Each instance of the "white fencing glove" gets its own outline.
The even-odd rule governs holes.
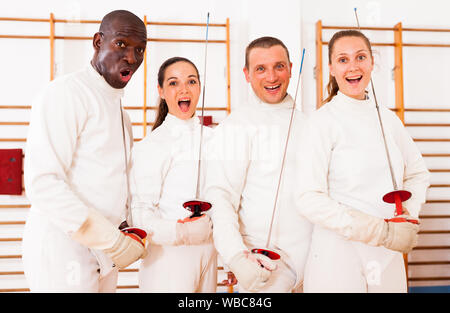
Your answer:
[[[121,232],[121,233],[118,239],[115,243],[113,247],[104,250],[105,254],[109,256],[113,261],[116,266],[120,269],[125,268],[138,260],[138,259],[143,258],[147,255],[147,251],[143,242],[137,235]]]
[[[115,265],[120,268],[124,268],[141,258],[145,257],[146,251],[143,241],[136,235],[123,233],[108,220],[96,210],[89,208],[88,216],[86,220],[76,232],[71,235],[72,239],[89,248],[101,250],[112,259]]]
[[[349,210],[349,214],[353,217],[349,233],[345,234],[346,238],[351,240],[360,241],[375,246],[384,246],[388,249],[404,253],[410,252],[417,244],[419,226],[415,224],[407,222],[387,222],[383,219],[362,212],[358,210]],[[407,215],[402,215],[397,217],[403,217],[409,219],[415,219]]]
[[[245,289],[251,292],[256,292],[263,288],[271,276],[271,272],[275,270],[278,266],[271,259],[261,254],[253,254],[248,251],[241,251],[234,256],[229,263],[229,267],[237,279],[239,284]]]
[[[206,243],[211,240],[212,232],[212,222],[208,214],[204,214],[199,217],[191,218],[188,217],[182,220],[178,220],[176,227],[176,238],[175,245],[198,245]]]
[[[418,241],[418,237],[419,225],[408,222],[387,222],[388,230],[386,238],[384,240],[383,244],[386,248],[404,253],[408,253],[417,245]],[[396,217],[405,218],[408,220],[416,219],[408,215],[400,215]]]

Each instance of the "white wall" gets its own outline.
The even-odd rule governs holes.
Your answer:
[[[283,0],[276,2],[290,13],[281,19],[278,13],[273,17],[272,1],[264,0],[258,1],[258,7],[254,6],[256,2],[235,0],[227,1],[147,1],[127,1],[125,5],[123,1],[114,0],[110,1],[58,1],[54,0],[40,1],[37,7],[33,1],[20,0],[12,2],[1,2],[0,7],[1,16],[47,18],[50,12],[54,13],[56,18],[100,19],[107,13],[115,9],[127,9],[142,17],[146,14],[149,21],[198,22],[206,22],[206,14],[210,12],[210,23],[225,23],[227,16],[231,20],[231,77],[232,107],[247,97],[247,88],[242,71],[245,48],[249,41],[263,35],[279,36],[287,45],[294,56],[300,54],[300,2]],[[14,79],[3,77],[8,86],[8,90],[21,90],[23,85],[32,90],[21,98],[14,97],[5,101],[27,103],[48,79],[48,41],[11,40],[6,43],[15,47],[20,46],[20,54],[15,54],[20,58],[19,70],[12,73]],[[156,73],[160,65],[165,59],[174,55],[184,55],[193,59],[203,75],[203,66],[204,46],[199,44],[183,44],[149,43],[149,106],[156,97]],[[215,104],[210,105],[216,107],[218,102],[226,103],[226,95],[224,87],[226,83],[225,71],[226,57],[224,45],[210,43],[208,51],[207,95],[206,100]],[[89,42],[57,41],[56,48],[57,75],[73,71],[82,66],[91,58],[92,50]],[[149,36],[157,37],[188,38],[204,39],[205,35],[204,28],[195,29],[186,27],[176,29],[159,26],[149,26]],[[81,24],[57,24],[56,33],[60,35],[92,35],[97,29],[98,25]],[[128,86],[125,96],[132,102],[142,103],[142,90],[140,81],[135,77]],[[30,26],[33,30],[32,34],[48,35],[48,24],[26,23],[24,32],[30,34]],[[10,22],[0,22],[0,33],[16,33],[18,24]],[[225,39],[225,32],[221,29],[210,27],[209,39]],[[26,78],[25,84],[18,86],[16,82],[24,79],[24,72],[37,79],[38,83],[32,78]],[[29,64],[30,48],[35,52]],[[0,56],[8,56],[9,52],[0,52]],[[274,23],[267,23],[268,17]],[[38,66],[38,70],[34,70]]]
[[[382,26],[391,27],[401,21],[405,27],[450,28],[449,10],[450,4],[447,0],[395,0],[366,1],[362,0],[270,0],[209,0],[173,1],[110,0],[106,1],[78,0],[59,1],[55,0],[17,0],[0,2],[0,17],[24,17],[47,18],[52,11],[56,18],[73,19],[100,19],[107,13],[116,9],[128,9],[142,18],[145,14],[150,21],[205,22],[207,11],[211,14],[211,23],[223,23],[230,17],[231,31],[231,100],[233,109],[245,103],[249,89],[242,72],[245,47],[251,40],[264,35],[271,35],[282,39],[289,49],[293,65],[293,75],[289,92],[293,95],[297,82],[301,49],[306,47],[306,55],[299,97],[306,113],[315,108],[315,83],[313,70],[315,65],[315,24],[319,19],[326,25],[341,25],[352,26],[356,24],[353,9],[357,6],[361,26]],[[49,40],[34,40],[0,39],[0,58],[3,62],[0,80],[2,95],[0,105],[29,105],[34,96],[49,80]],[[450,48],[404,48],[405,107],[450,107],[446,91],[450,83],[450,62],[448,57]],[[148,105],[156,105],[156,71],[166,58],[176,55],[187,56],[195,62],[203,76],[203,64],[204,46],[200,44],[175,44],[150,42],[148,47],[149,59]],[[208,63],[206,99],[206,106],[222,106],[226,105],[225,49],[223,45],[210,44],[208,50]],[[55,48],[56,56],[57,76],[73,71],[87,64],[93,54],[90,42],[58,41]],[[394,84],[391,71],[394,63],[392,48],[376,47],[376,69],[373,75],[379,101],[391,108],[394,104]],[[0,34],[34,34],[49,35],[49,24],[0,22]],[[155,27],[148,27],[150,37],[165,37],[204,38],[204,29]],[[143,105],[142,67],[127,87],[125,101],[126,105]],[[97,29],[98,25],[73,24],[57,24],[56,34],[91,36]],[[450,43],[450,34],[404,33],[404,42],[427,42]],[[450,137],[449,128],[437,129],[409,129],[414,137]],[[416,122],[427,121],[450,123],[450,113],[437,115],[409,114],[407,118]],[[28,121],[28,111],[1,110],[0,121]],[[26,137],[26,127],[9,126],[0,126],[0,137]],[[450,143],[429,144],[420,143],[421,152],[450,152]],[[18,220],[26,214],[26,210],[2,210],[0,214],[0,220]],[[389,32],[365,32],[372,41],[393,41],[393,35]],[[0,243],[0,253],[20,254],[20,245],[12,243],[7,247]],[[449,159],[426,159],[430,167],[450,167]],[[0,196],[0,203],[27,202],[25,197]],[[1,236],[21,236],[21,227],[9,226]],[[430,191],[430,198],[449,197],[448,189]],[[431,176],[434,182],[450,182],[450,173]],[[226,37],[223,30],[210,28],[210,39]],[[450,210],[440,207],[429,207],[425,210],[438,214],[449,214]],[[432,230],[449,226],[426,220],[424,225]],[[0,142],[0,148],[24,147],[23,143]],[[6,284],[20,284],[0,276],[0,288]],[[448,257],[449,251],[433,251],[437,258]],[[442,236],[432,238],[431,242],[447,244]],[[450,269],[444,267],[437,270],[444,276],[449,276]],[[324,40],[328,40],[333,32],[324,30]],[[142,130],[135,127],[135,137],[142,137]],[[422,243],[430,243],[429,237],[422,237]],[[427,256],[423,253],[414,257],[418,260]],[[324,65],[326,70],[326,47],[324,47]],[[226,116],[217,114],[217,122]],[[136,121],[140,119],[140,114],[132,117]],[[16,266],[8,263],[7,268]]]
[[[73,0],[65,1],[47,0],[41,1],[20,0],[11,2],[3,0],[0,4],[0,16],[47,17],[52,11],[56,18],[100,19],[109,11],[120,8],[127,9],[142,17],[146,15],[150,21],[184,21],[205,22],[207,12],[211,12],[211,22],[223,23],[228,16],[231,23],[231,78],[232,106],[238,105],[245,98],[248,89],[241,70],[244,63],[244,50],[249,41],[263,35],[271,35],[281,38],[288,47],[294,64],[292,81],[289,91],[294,94],[297,80],[301,49],[307,48],[301,94],[306,112],[315,105],[315,81],[312,76],[315,63],[315,23],[320,20],[327,25],[356,26],[353,8],[357,7],[361,25],[382,26],[391,27],[401,21],[404,27],[446,28],[450,25],[447,14],[450,6],[446,0],[414,1],[398,0],[394,1],[384,0],[373,1],[353,0],[334,1],[328,0],[296,0],[261,1],[241,0],[221,1],[217,0],[169,1],[121,1],[116,0],[106,1]],[[41,78],[48,74],[48,45],[46,41],[9,40],[6,44],[14,50],[0,51],[0,56],[7,59],[13,56],[21,60],[17,70],[0,79],[8,81],[8,90],[20,90],[24,85],[31,89],[26,99],[31,98],[47,80]],[[426,70],[426,76],[436,75],[435,68],[450,68],[450,61],[445,56],[449,49],[433,50],[423,53],[427,49],[409,48],[405,50],[405,88],[412,93],[405,94],[405,101],[416,99],[425,100],[421,91],[428,79],[409,79],[408,73],[416,74],[418,70]],[[149,67],[150,87],[149,103],[155,99],[155,73],[163,60],[175,54],[183,54],[193,58],[203,74],[203,46],[198,44],[172,44],[150,43]],[[57,74],[73,71],[86,63],[92,54],[89,42],[58,42],[56,48]],[[390,71],[393,65],[393,48],[377,48],[377,68],[374,77],[380,98],[390,103],[393,96],[393,84]],[[210,44],[207,87],[213,87],[212,91],[207,91],[207,99],[216,104],[225,94],[220,89],[225,83],[225,69],[217,70],[216,60],[220,60],[219,65],[225,65],[222,45]],[[149,27],[149,36],[162,37],[166,34],[204,39],[204,29],[181,28],[172,32],[163,27]],[[38,33],[48,35],[48,26],[35,23],[12,23],[0,22],[0,33],[20,32],[24,27],[28,33],[31,26]],[[98,25],[67,24],[57,26],[57,34],[82,34],[92,35]],[[442,34],[404,33],[405,42],[443,40],[450,42],[450,35]],[[442,78],[433,79],[432,87],[437,87],[435,93],[437,100],[445,95],[441,92],[450,81],[448,71],[439,71]],[[140,82],[135,77],[126,95],[135,101],[141,102]],[[393,41],[392,32],[366,32],[373,41]],[[210,38],[218,37],[224,38],[224,33],[211,27]],[[32,67],[34,73],[28,78],[22,74]],[[324,38],[331,37],[333,31],[324,31]],[[34,75],[39,75],[39,83],[32,82]],[[36,55],[30,59],[30,47]],[[24,82],[19,87],[15,82],[20,80]],[[218,90],[221,97],[214,98]],[[438,57],[431,57],[438,52]]]

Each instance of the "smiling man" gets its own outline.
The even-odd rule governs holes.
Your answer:
[[[244,74],[253,91],[247,104],[235,110],[216,128],[209,148],[210,159],[207,163],[204,197],[212,203],[213,236],[216,247],[224,262],[235,275],[239,283],[239,292],[291,292],[300,290],[303,279],[303,270],[310,242],[311,224],[296,213],[291,197],[293,185],[292,168],[295,164],[296,138],[303,125],[304,117],[300,111],[296,112],[286,159],[285,168],[269,247],[266,247],[272,216],[290,118],[294,101],[287,91],[290,82],[292,65],[287,48],[280,40],[272,37],[261,37],[252,42],[247,46]],[[253,248],[268,248],[281,255],[281,260],[274,261],[263,255],[250,253]]]
[[[99,31],[93,38],[94,55],[90,64],[82,70],[58,78],[49,84],[37,97],[33,103],[26,150],[25,175],[26,193],[32,205],[25,227],[23,242],[23,261],[26,278],[32,292],[112,292],[116,290],[118,269],[126,267],[144,255],[144,244],[139,238],[120,232],[118,226],[126,215],[127,191],[127,171],[132,141],[131,123],[126,113],[122,111],[121,102],[124,88],[142,62],[147,40],[146,27],[140,19],[129,11],[112,11],[103,18]]]
[[[243,70],[245,75],[246,80],[251,86],[256,96],[262,101],[271,104],[276,104],[282,102],[287,95],[287,89],[289,85],[291,75],[292,63],[290,62],[287,48],[283,45],[279,44],[266,47],[263,45],[258,45],[254,43],[247,48],[246,53],[246,64]]]

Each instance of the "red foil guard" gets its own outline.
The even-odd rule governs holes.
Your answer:
[[[280,255],[270,250],[264,249],[252,249],[251,252],[253,253],[260,254],[264,255],[268,257],[272,260],[276,260],[280,259]]]
[[[210,126],[212,123],[212,116],[203,116],[203,124],[205,126]],[[199,117],[201,123],[202,121],[202,117],[200,116]]]
[[[130,227],[126,227],[121,230],[123,232],[137,235],[137,236],[143,240],[147,237],[147,232],[139,228]]]
[[[395,203],[395,196],[396,194],[399,195],[402,202],[406,201],[411,197],[411,193],[409,191],[403,190],[396,190],[398,191],[393,191],[384,195],[383,200],[384,202],[391,203]]]

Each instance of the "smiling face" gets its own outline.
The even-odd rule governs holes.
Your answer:
[[[195,113],[200,94],[200,83],[197,71],[193,65],[187,62],[181,61],[173,64],[167,67],[164,74],[164,77],[162,86],[158,85],[158,90],[160,97],[166,101],[169,113],[181,119],[186,120],[191,118]]]
[[[361,100],[365,99],[365,90],[370,81],[373,68],[373,58],[370,49],[362,38],[353,36],[339,38],[333,45],[332,50],[329,67],[331,76],[335,78],[341,92],[347,96]]]
[[[259,99],[267,103],[274,104],[279,103],[283,100],[287,93],[287,89],[289,85],[291,74],[292,63],[290,63],[286,50],[280,45],[275,45],[269,48],[254,48],[249,52],[248,61],[248,68],[244,66],[244,72],[246,79],[251,85],[253,90]]]
[[[102,27],[100,31],[94,35],[93,43],[95,52],[92,64],[95,68],[113,88],[121,89],[125,87],[142,62],[146,46],[147,38],[146,30],[144,24],[139,20],[123,18],[114,19]]]

